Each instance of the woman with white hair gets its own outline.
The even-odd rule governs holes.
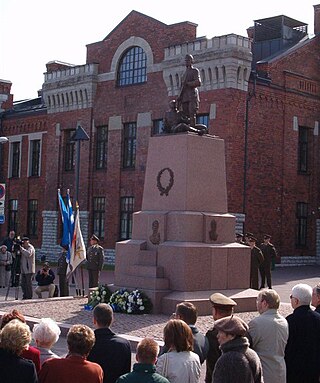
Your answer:
[[[61,332],[59,327],[55,321],[50,318],[42,318],[39,323],[34,325],[33,330],[33,337],[40,352],[40,358],[41,366],[47,359],[54,358],[59,358],[59,356],[54,353],[51,349],[58,340]]]
[[[34,363],[21,357],[22,352],[28,348],[31,341],[31,332],[28,325],[17,319],[14,319],[4,326],[0,334],[0,340],[1,344],[0,351],[0,369],[1,373],[0,378],[1,383],[37,383],[38,381],[37,375]]]

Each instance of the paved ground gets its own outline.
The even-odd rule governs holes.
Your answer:
[[[92,327],[92,312],[84,310],[84,304],[87,303],[87,299],[82,297],[70,298],[37,299],[29,300],[14,300],[15,292],[12,287],[9,293],[8,300],[5,301],[6,289],[0,289],[0,315],[4,312],[16,308],[22,312],[25,316],[29,317],[30,323],[37,321],[37,318],[46,317],[50,317],[58,322],[65,333],[71,324],[82,323]],[[279,294],[281,298],[281,302],[280,312],[285,316],[292,312],[289,296],[292,288],[295,284],[303,282],[313,286],[320,281],[320,266],[300,266],[298,267],[278,267],[273,273],[273,287]],[[160,341],[162,340],[162,334],[163,328],[168,318],[166,315],[143,315],[135,316],[115,313],[115,320],[112,328],[117,334],[122,334],[131,340],[135,344],[139,337],[151,336]],[[197,325],[204,334],[212,325],[213,321],[211,316],[202,316],[198,318]],[[65,336],[61,336],[59,341],[54,350],[60,355],[64,355],[66,351],[66,345]],[[112,271],[106,271],[102,273],[101,280],[102,283],[113,283],[114,275]],[[256,316],[258,312],[238,313],[246,322]],[[87,286],[87,274],[85,269],[83,273],[84,279],[84,286]],[[71,289],[71,294],[75,294],[75,285]],[[21,298],[21,289],[19,292],[19,298]],[[82,281],[80,275],[78,280]]]

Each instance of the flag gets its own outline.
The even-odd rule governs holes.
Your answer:
[[[58,197],[61,215],[61,218],[63,226],[63,233],[61,243],[62,246],[70,246],[71,243],[70,238],[69,223],[68,225],[69,217],[68,211],[67,209],[63,199],[60,193],[60,189],[58,189]]]
[[[74,233],[74,215],[71,200],[70,195],[70,191],[71,190],[67,189],[67,205],[66,207],[68,215],[68,220],[69,240],[69,249],[67,259],[68,264],[70,262],[71,252],[71,246]]]
[[[68,279],[71,275],[82,262],[86,260],[86,250],[81,231],[79,215],[80,215],[78,205],[77,207],[76,216],[74,224],[74,232],[71,247],[70,261],[68,266],[67,273],[67,277]]]

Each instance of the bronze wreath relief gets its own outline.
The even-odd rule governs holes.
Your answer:
[[[167,196],[174,183],[174,175],[173,171],[169,168],[162,168],[164,169],[160,170],[157,176],[157,187],[160,192],[160,194],[161,196],[165,194]],[[164,172],[168,172],[169,174],[169,183],[167,186],[163,186],[161,182],[161,178]]]

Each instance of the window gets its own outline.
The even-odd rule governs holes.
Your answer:
[[[135,46],[126,51],[122,57],[120,63],[117,75],[117,85],[122,86],[130,85],[135,84],[146,82],[146,66],[147,62],[145,53],[141,47]]]
[[[104,169],[106,168],[107,160],[107,152],[108,134],[108,130],[106,126],[102,126],[97,128],[96,137],[96,169]]]
[[[13,142],[11,145],[11,177],[19,177],[20,173],[20,142]]]
[[[157,120],[153,120],[153,126],[152,135],[162,134],[163,133],[164,123],[163,119],[155,119]]]
[[[298,154],[298,171],[304,173],[308,172],[308,129],[304,127],[299,127],[299,133]]]
[[[12,230],[14,230],[17,234],[18,230],[18,200],[14,199],[10,199],[12,200],[9,200],[8,219],[8,232]]]
[[[69,130],[65,131],[65,162],[64,160],[65,167],[65,171],[70,171],[74,170],[75,166],[75,142],[71,141],[70,140],[74,134],[76,130]]]
[[[33,237],[37,237],[38,219],[38,201],[36,200],[29,200],[28,203],[27,225],[27,228],[28,236]]]
[[[124,125],[124,136],[123,157],[123,168],[134,168],[135,166],[136,148],[136,123],[128,123]]]
[[[134,203],[134,197],[122,197],[120,203],[120,239],[123,240],[131,238],[132,230],[132,218]]]
[[[308,203],[298,202],[296,206],[296,221],[297,225],[296,228],[296,246],[299,247],[305,247],[307,244],[307,227],[308,207]]]
[[[206,128],[209,128],[209,116],[208,114],[205,114],[201,115],[197,115],[196,119],[196,123],[198,124],[202,124],[208,127]]]
[[[94,198],[93,199],[93,233],[99,237],[100,239],[104,239],[105,219],[105,198],[103,197],[96,197]]]
[[[40,158],[41,142],[38,138],[37,140],[31,140],[30,143],[30,159],[29,164],[30,162],[30,168],[29,175],[32,176],[39,176],[40,174]]]

